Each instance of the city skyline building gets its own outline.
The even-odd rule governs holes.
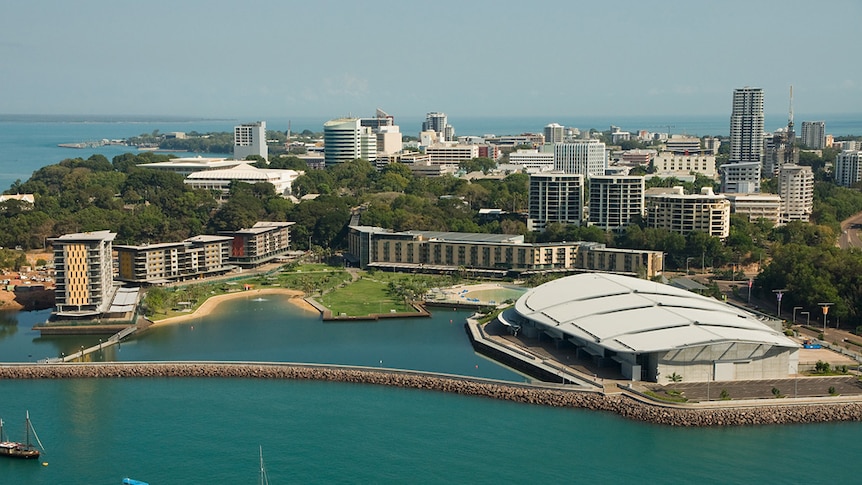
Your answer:
[[[426,119],[422,124],[422,131],[432,131],[436,133],[439,141],[455,141],[455,131],[454,127],[448,124],[448,120],[446,114],[441,112],[428,112],[426,115]]]
[[[251,123],[245,123],[234,127],[234,134],[233,157],[237,160],[245,160],[249,156],[259,156],[268,161],[268,148],[266,140],[266,121],[260,121]]]
[[[837,184],[846,187],[850,187],[858,182],[862,181],[862,151],[856,150],[844,150],[836,156],[833,170],[834,174],[834,178]]]
[[[826,132],[825,121],[803,121],[801,131],[801,143],[808,148],[813,149],[822,149],[826,147]]]
[[[581,174],[553,171],[531,174],[529,184],[529,198],[527,228],[532,231],[544,231],[549,223],[557,223],[581,225],[584,212],[584,176]]]
[[[605,144],[594,139],[567,143],[558,143],[554,145],[554,170],[572,174],[580,174],[587,178],[594,176],[604,175],[608,165],[608,158]]]
[[[741,162],[724,164],[720,166],[721,178],[721,193],[759,193],[760,189],[762,168],[761,162]]]
[[[544,131],[543,132],[545,140],[545,143],[551,144],[560,143],[564,141],[565,133],[565,129],[562,125],[555,123],[550,123],[544,127]]]
[[[714,194],[712,188],[706,187],[702,188],[701,193],[688,195],[684,193],[683,187],[677,186],[672,188],[653,188],[645,191],[646,227],[664,229],[686,235],[693,231],[699,231],[723,240],[729,236],[730,222],[730,202],[723,194]]]
[[[643,218],[645,207],[644,202],[645,180],[643,176],[594,176],[589,179],[589,210],[588,225],[596,226],[606,231],[620,231],[635,221]]]
[[[377,147],[377,138],[369,127],[362,127],[360,118],[340,118],[324,122],[324,164],[328,166],[358,159],[362,159],[372,162],[376,161]]]
[[[794,221],[809,222],[813,209],[814,187],[814,175],[811,167],[792,164],[785,164],[780,169],[778,177],[778,192],[781,199],[781,223],[785,224]]]
[[[763,89],[746,87],[734,89],[730,127],[730,148],[729,163],[736,163],[755,162],[762,163],[762,159],[764,124],[764,94]]]

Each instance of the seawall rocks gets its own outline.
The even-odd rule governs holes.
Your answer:
[[[662,425],[692,427],[834,422],[839,421],[862,421],[862,403],[824,403],[800,405],[766,405],[761,407],[728,409],[685,409],[651,405],[622,394],[605,395],[593,392],[546,388],[419,373],[332,366],[311,366],[244,363],[191,363],[141,363],[0,365],[0,379],[124,378],[161,378],[165,377],[216,378],[248,378],[312,380],[381,385],[455,393],[531,404],[611,412],[629,419]]]

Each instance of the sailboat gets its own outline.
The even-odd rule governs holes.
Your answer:
[[[260,446],[260,469],[259,482],[258,480],[259,485],[269,485],[268,478],[266,472],[262,455],[262,446]]]
[[[31,423],[29,416],[29,411],[26,411],[25,426],[26,439],[25,443],[7,441],[4,432],[2,419],[0,419],[0,456],[6,456],[14,458],[35,459],[40,456],[40,451],[33,446],[30,441],[30,436],[31,430],[36,440],[39,444],[40,448],[44,449]]]

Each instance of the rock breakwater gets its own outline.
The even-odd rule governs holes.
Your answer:
[[[0,366],[0,379],[130,378],[152,378],[175,377],[198,378],[246,378],[312,380],[379,385],[454,393],[531,404],[611,412],[629,419],[662,425],[692,427],[834,422],[839,421],[862,421],[862,403],[853,402],[782,405],[771,404],[758,407],[710,409],[670,407],[643,402],[625,394],[609,394],[550,388],[515,383],[509,384],[492,381],[412,372],[333,366],[291,365],[244,363],[137,363],[6,365]]]

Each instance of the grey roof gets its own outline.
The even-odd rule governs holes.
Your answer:
[[[797,344],[782,334],[772,329],[753,315],[719,301],[664,284],[626,276],[600,273],[586,273],[563,278],[546,283],[530,290],[516,302],[515,309],[520,315],[564,334],[595,343],[614,351],[632,353],[646,353],[726,342],[752,342],[774,346],[796,348]]]
[[[122,287],[117,289],[109,309],[107,313],[124,313],[133,311],[138,302],[140,290],[139,288],[126,288]]]

